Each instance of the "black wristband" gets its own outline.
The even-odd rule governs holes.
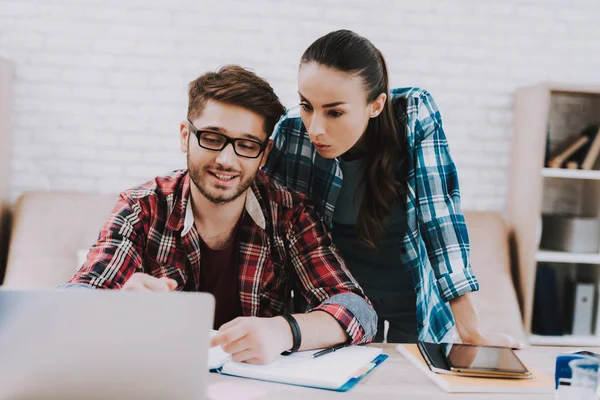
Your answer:
[[[298,351],[301,345],[301,334],[299,325],[296,320],[292,315],[288,314],[284,314],[280,315],[289,323],[291,329],[293,340],[293,345],[291,349],[282,353],[282,355],[288,355]]]

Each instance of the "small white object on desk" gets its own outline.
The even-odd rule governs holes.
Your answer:
[[[231,355],[223,350],[222,346],[218,346],[210,347],[207,362],[208,360],[208,370],[215,370],[219,368],[231,360]],[[214,337],[218,332],[215,330],[211,330],[210,338]]]

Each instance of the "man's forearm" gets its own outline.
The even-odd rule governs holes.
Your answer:
[[[317,310],[309,313],[299,314],[292,315],[298,323],[301,333],[301,345],[299,349],[300,351],[327,347],[348,341],[348,336],[338,321],[326,312]],[[289,345],[288,349],[291,349],[293,345],[292,333],[288,323],[284,318],[278,316],[277,320],[282,325],[282,330],[289,334]]]

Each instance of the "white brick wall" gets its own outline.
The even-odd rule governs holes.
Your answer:
[[[306,0],[302,1],[278,0],[229,1],[171,0],[0,0],[0,56],[16,63],[12,190],[13,199],[25,190],[44,189],[116,192],[186,163],[178,145],[178,126],[186,112],[186,84],[202,73],[227,63],[238,63],[251,68],[270,81],[287,106],[296,104],[296,72],[299,58],[306,47],[319,36],[337,28],[350,28],[371,39],[386,56],[393,86],[421,86],[433,93],[441,109],[451,149],[459,169],[465,209],[504,210],[513,118],[513,94],[517,87],[548,80],[581,83],[600,83],[600,8],[599,0],[447,0],[370,0]]]

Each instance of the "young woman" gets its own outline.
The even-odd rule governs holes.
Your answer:
[[[367,39],[347,30],[338,30],[319,38],[305,52],[301,59],[298,78],[300,108],[288,112],[278,125],[273,136],[274,145],[264,170],[279,183],[308,195],[331,230],[333,239],[348,267],[374,305],[379,317],[377,341],[383,340],[384,320],[389,322],[387,342],[448,341],[455,325],[462,342],[522,347],[515,339],[503,334],[488,334],[481,331],[477,314],[469,293],[480,288],[469,263],[469,240],[464,218],[461,212],[457,172],[450,155],[439,111],[430,93],[417,88],[389,89],[386,64],[379,50]]]

